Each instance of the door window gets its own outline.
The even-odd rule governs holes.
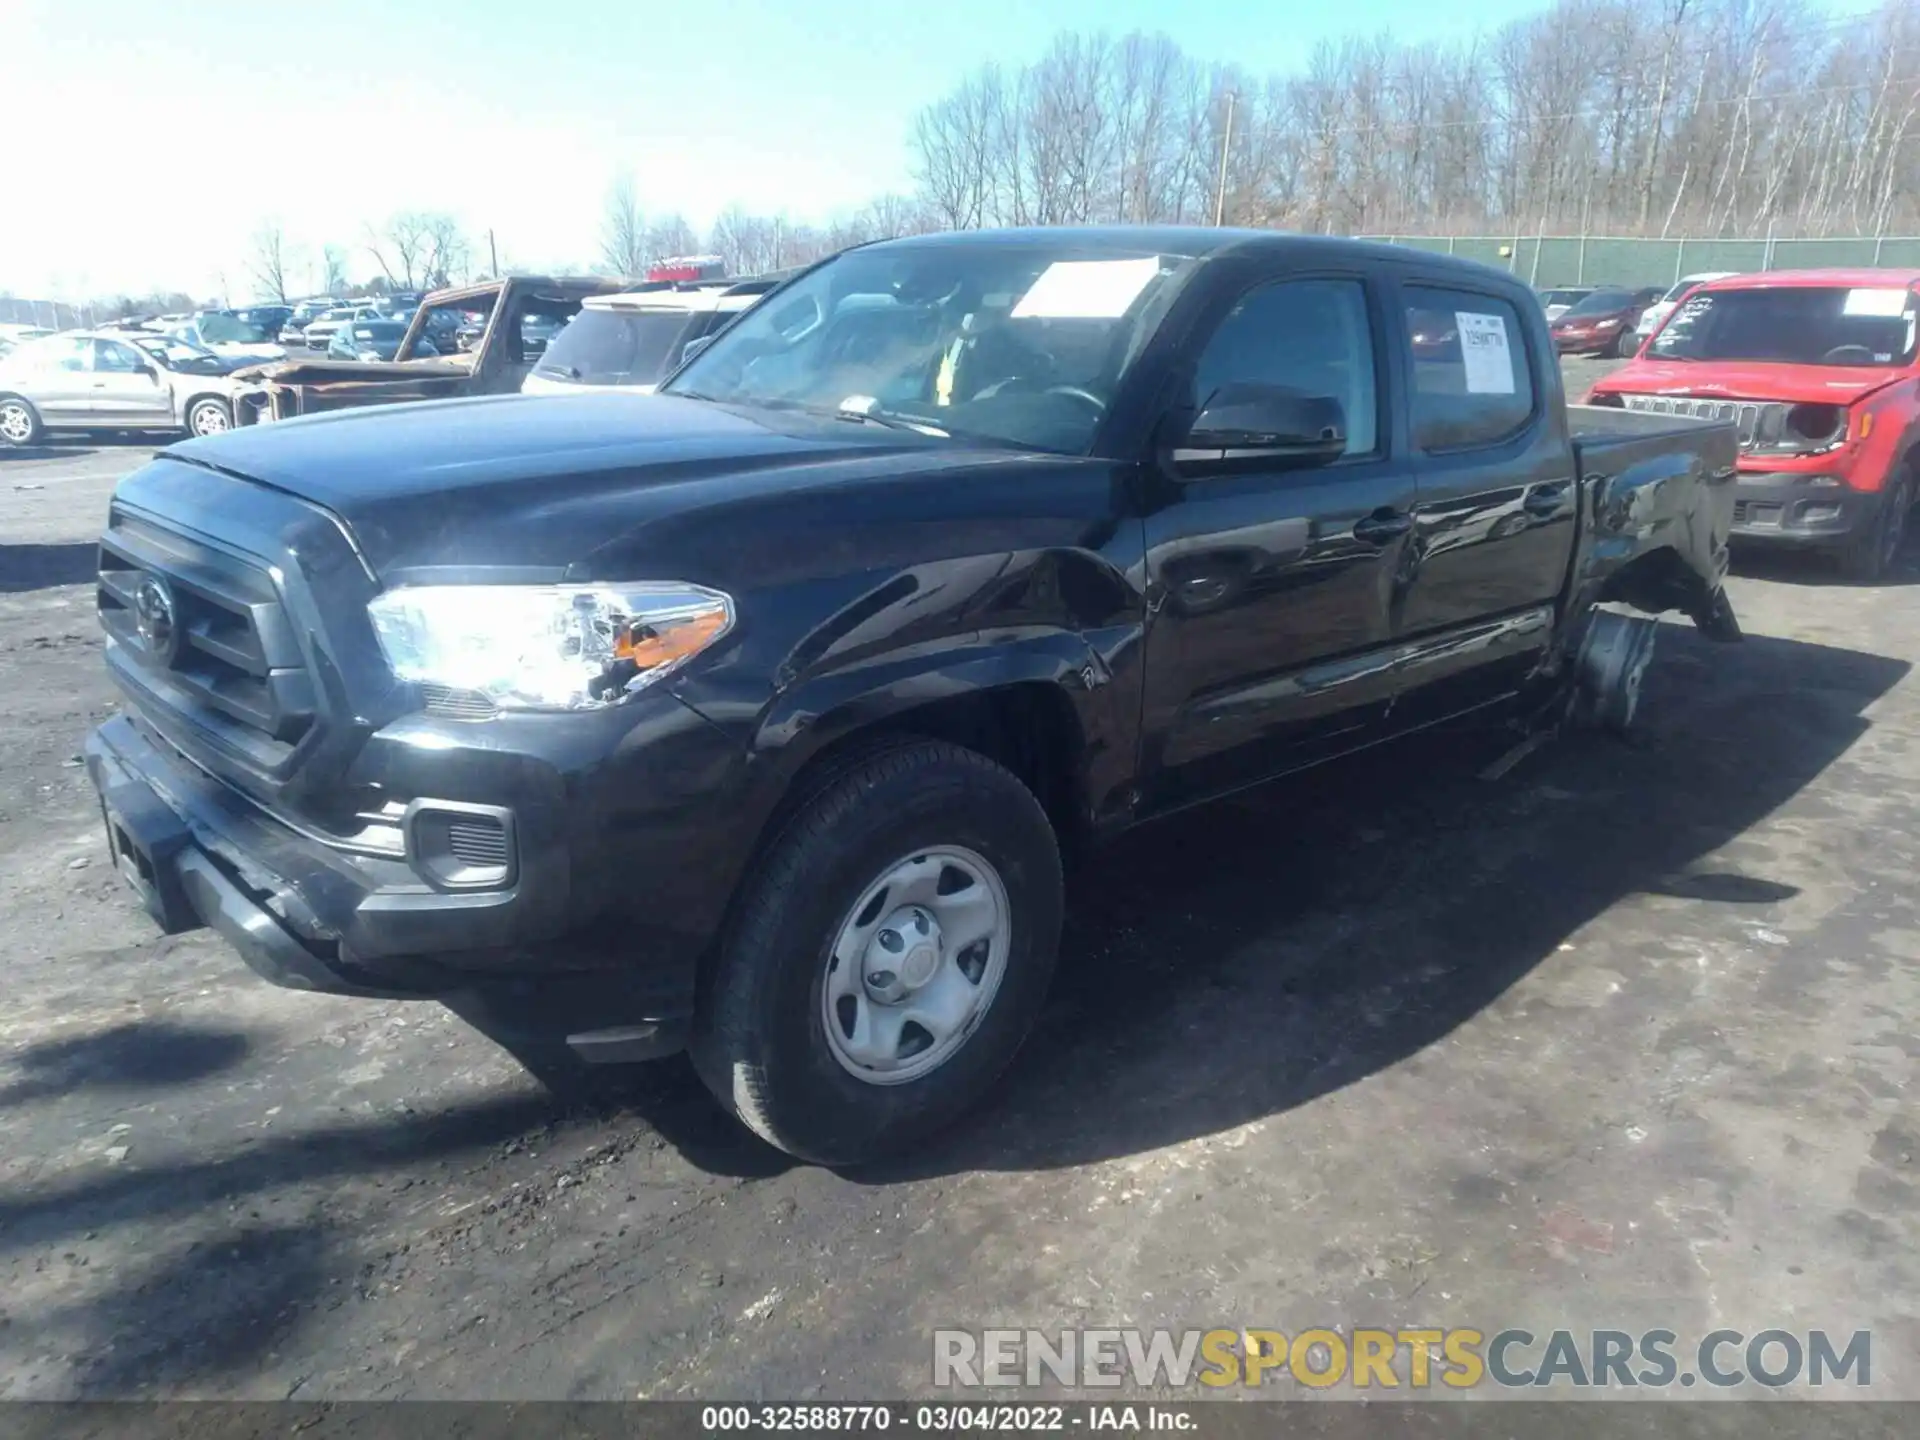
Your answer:
[[[22,347],[16,354],[16,358],[37,370],[51,372],[85,372],[89,367],[89,347],[86,341],[68,337],[49,337]]]
[[[1304,279],[1265,284],[1247,293],[1224,318],[1197,361],[1194,403],[1201,407],[1220,386],[1233,383],[1262,384],[1340,400],[1347,428],[1347,456],[1373,453],[1378,443],[1375,361],[1364,288],[1358,280]]]
[[[120,342],[95,340],[94,344],[93,367],[96,372],[123,374],[140,373],[147,368],[146,363],[135,349]]]
[[[1414,444],[1426,451],[1467,449],[1500,443],[1526,428],[1536,406],[1525,339],[1517,313],[1509,302],[1476,292],[1411,286],[1404,288],[1407,329],[1413,367],[1411,415]]]

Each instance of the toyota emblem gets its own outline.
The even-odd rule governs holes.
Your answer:
[[[134,605],[137,632],[146,648],[164,665],[171,666],[176,658],[180,640],[175,597],[166,580],[155,574],[144,574],[135,588]]]

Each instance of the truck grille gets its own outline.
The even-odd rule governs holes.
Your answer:
[[[178,712],[260,767],[271,769],[285,759],[314,723],[315,696],[306,662],[267,566],[116,509],[100,544],[97,601],[102,628],[116,644],[115,658],[123,677],[166,709]]]
[[[1740,448],[1744,451],[1793,449],[1801,447],[1787,437],[1786,416],[1790,407],[1784,403],[1652,395],[1622,395],[1623,404],[1630,410],[1730,422],[1736,426]]]

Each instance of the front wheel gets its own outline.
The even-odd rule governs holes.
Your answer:
[[[1623,328],[1613,347],[1613,354],[1618,358],[1630,358],[1636,353],[1639,343],[1639,335],[1633,330]]]
[[[44,433],[38,414],[26,400],[15,397],[0,398],[0,442],[10,446],[24,447],[37,443]]]
[[[1902,471],[1871,518],[1840,552],[1841,567],[1849,579],[1862,583],[1877,582],[1891,566],[1903,542],[1915,494],[1914,477],[1912,471]]]
[[[233,428],[232,411],[226,401],[213,398],[206,398],[195,401],[189,408],[186,425],[190,433],[197,437],[223,433]]]
[[[695,1067],[717,1098],[763,1138],[804,1160],[847,1165],[908,1148],[950,1123],[978,1100],[1015,1054],[1040,1010],[1055,962],[1062,910],[1061,866],[1054,833],[1037,800],[1014,775],[978,753],[940,742],[915,741],[852,758],[794,815],[744,884],[691,1045]]]

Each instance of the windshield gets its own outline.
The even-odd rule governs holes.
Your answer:
[[[1608,314],[1628,307],[1632,301],[1632,294],[1624,290],[1601,290],[1586,296],[1564,313],[1560,318],[1565,321],[1586,315],[1597,315]]]
[[[204,342],[210,344],[235,343],[247,344],[264,342],[269,338],[261,328],[229,315],[207,314],[198,318],[198,330]]]
[[[404,336],[406,329],[404,325],[391,322],[380,322],[355,325],[352,329],[353,339],[360,340],[385,342],[392,341],[396,342]]]
[[[1571,306],[1589,292],[1581,289],[1556,289],[1545,292],[1542,297],[1542,303],[1546,305]]]
[[[536,368],[536,374],[592,385],[656,384],[677,362],[696,315],[687,309],[608,309],[584,308],[548,347]]]
[[[1147,253],[1088,252],[1065,237],[1052,243],[909,244],[849,252],[811,272],[746,312],[673,378],[667,389],[730,403],[804,409],[898,422],[934,435],[955,435],[1071,454],[1085,452],[1124,374],[1193,265],[1190,259]]]
[[[1696,294],[1680,306],[1649,346],[1649,358],[1696,361],[1735,360],[1778,363],[1868,366],[1904,366],[1914,359],[1916,327],[1913,294],[1902,288],[1783,287],[1766,289],[1739,289]]]
[[[147,336],[129,337],[140,349],[157,358],[169,368],[178,369],[210,362],[219,365],[219,358],[214,352],[181,337]]]

